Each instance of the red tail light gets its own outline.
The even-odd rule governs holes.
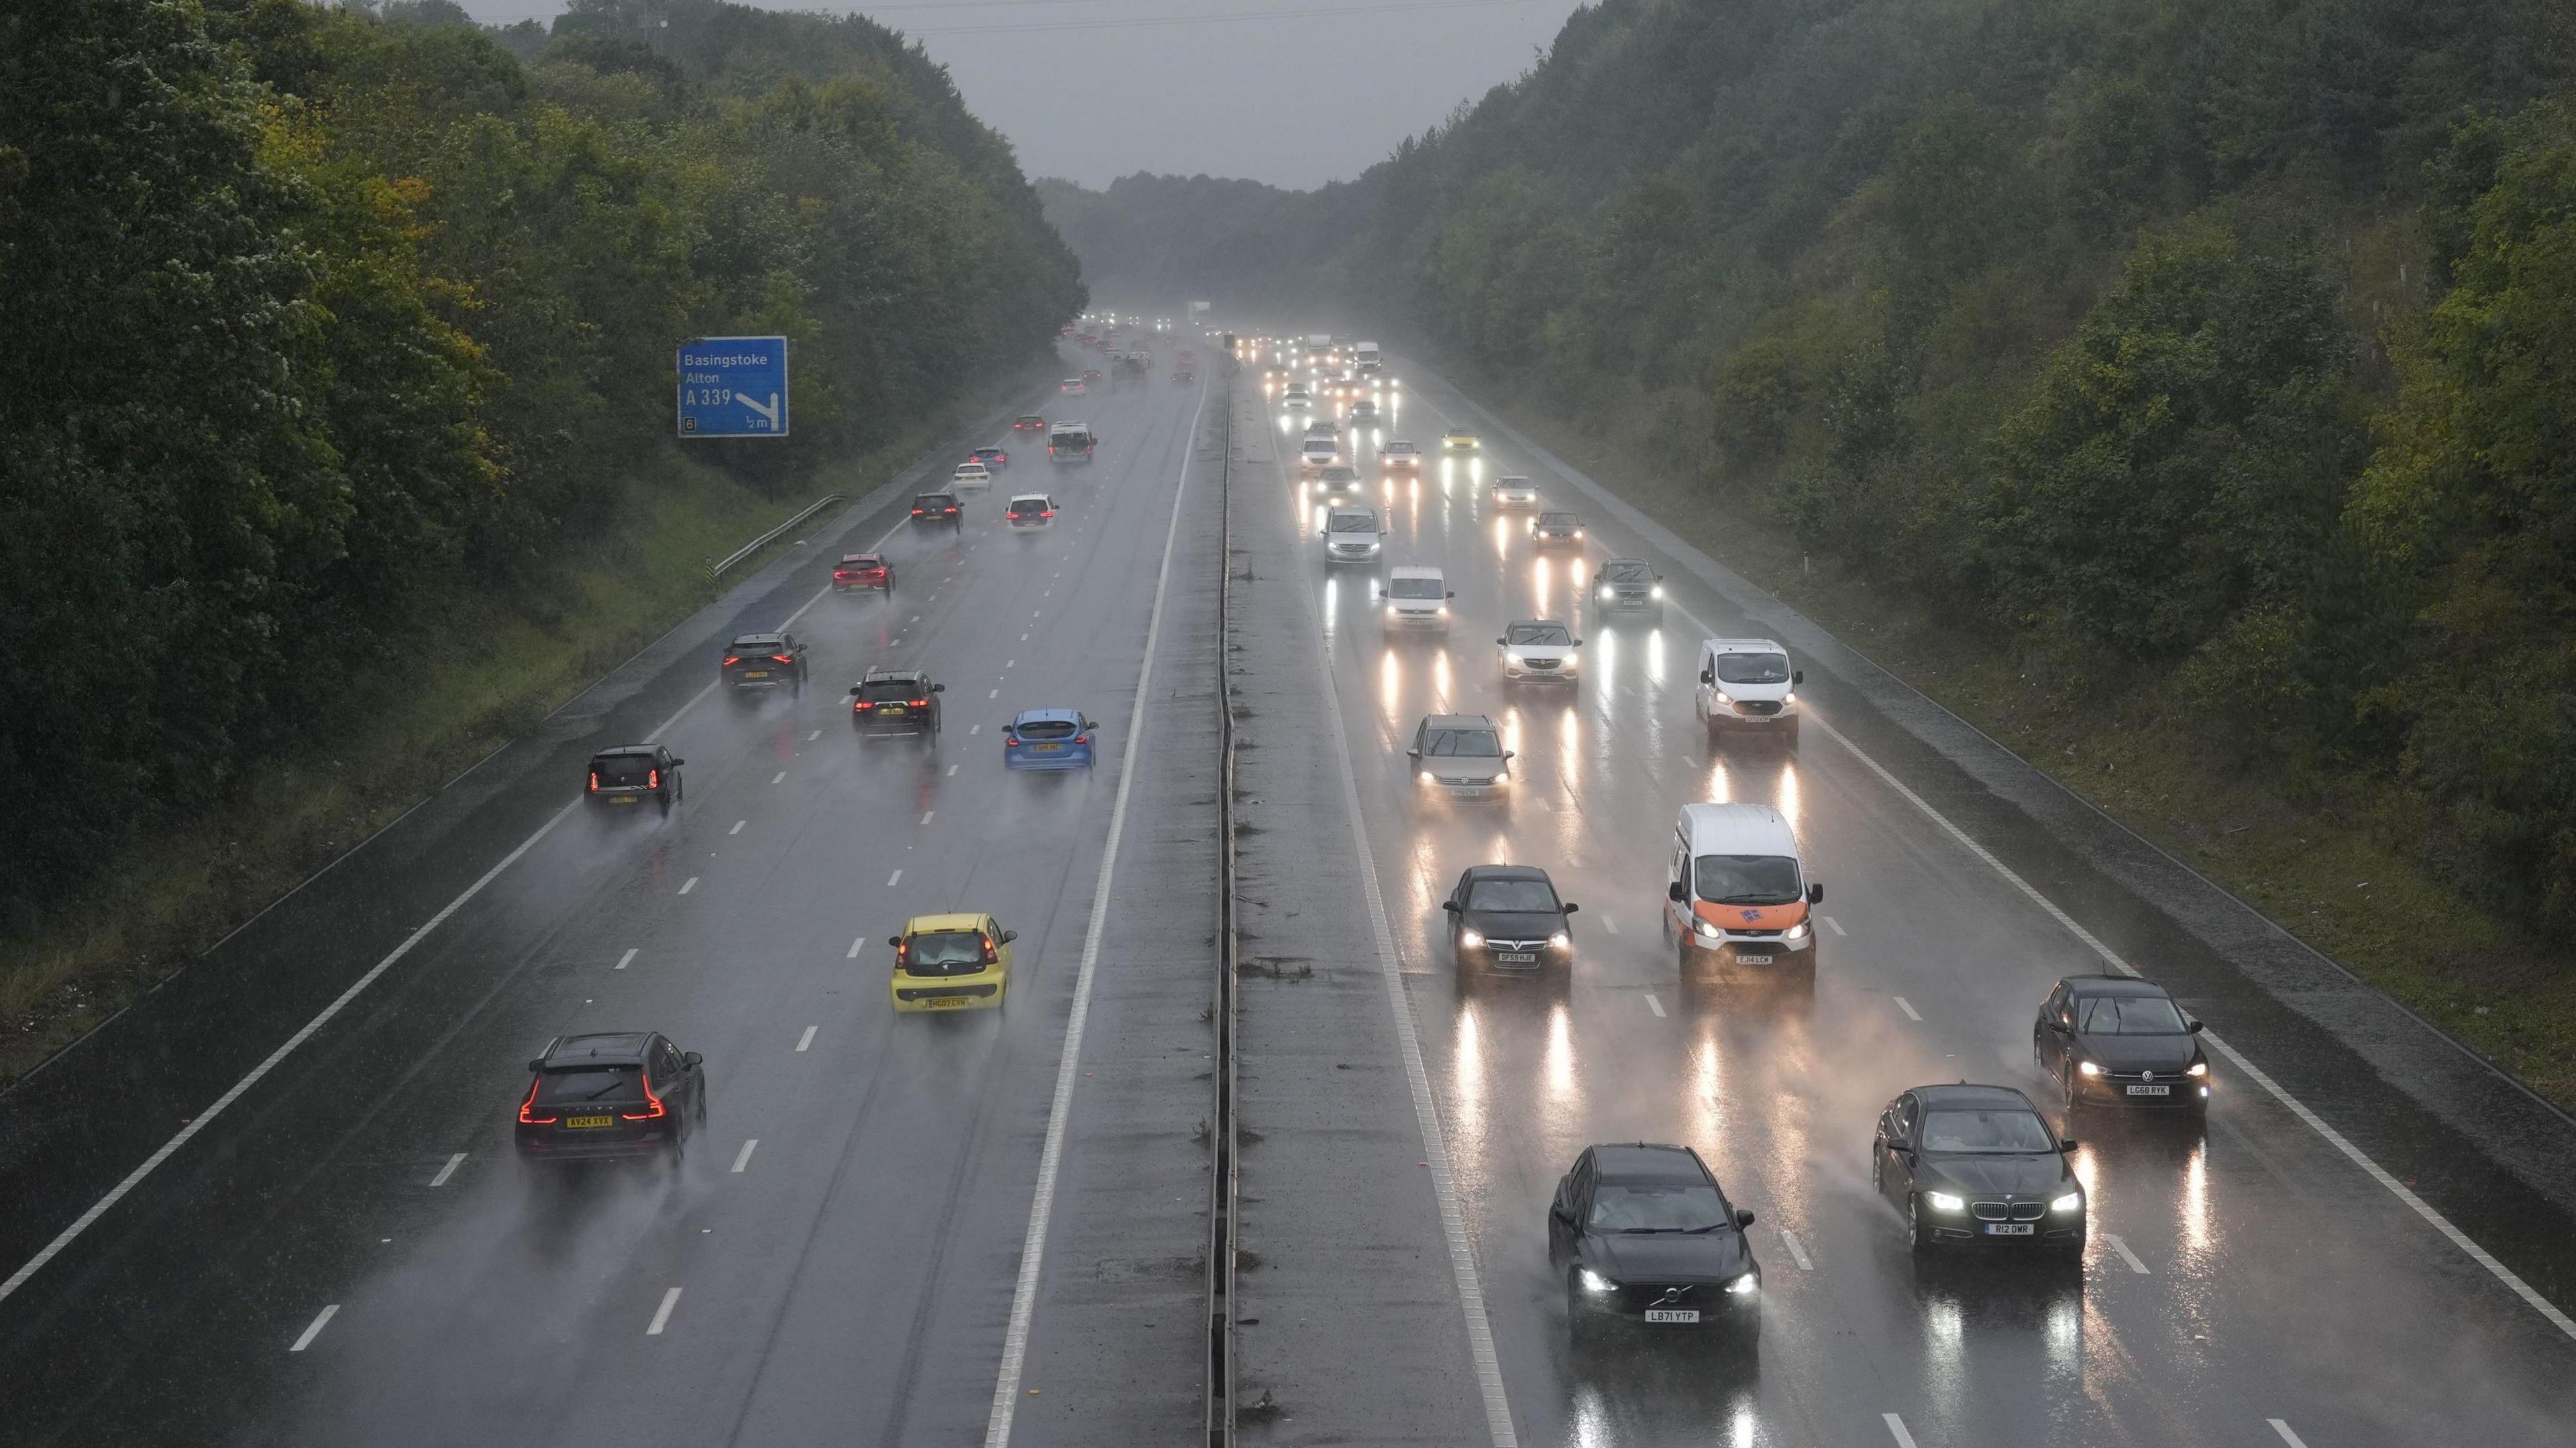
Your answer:
[[[998,957],[996,944],[990,936],[982,937],[982,962],[989,965],[997,963]]]
[[[1079,745],[1088,745],[1090,741],[1087,735],[1076,735],[1072,742]]]
[[[590,771],[588,778],[588,787],[590,791],[595,792],[599,789],[599,778],[596,771]]]
[[[723,665],[727,666],[731,666],[740,662],[740,656],[736,655],[728,655],[722,661]]]
[[[922,516],[925,510],[915,507],[912,511],[912,516]]]
[[[648,1074],[638,1073],[647,1099],[647,1110],[640,1113],[619,1113],[623,1119],[632,1121],[663,1118],[668,1114],[662,1099],[654,1092]]]
[[[853,703],[854,711],[861,712],[870,711],[874,706],[872,701],[860,700]]]
[[[657,767],[648,771],[648,789],[658,789],[659,781]]]
[[[784,654],[776,654],[770,656],[773,661],[784,664],[795,662],[793,656]]]
[[[1041,511],[1040,516],[1043,518],[1052,518],[1054,515],[1054,511],[1050,509]]]
[[[928,699],[917,699],[909,701],[910,706],[918,708],[923,707],[927,707]]]
[[[536,1125],[553,1124],[560,1120],[559,1116],[540,1117],[533,1114],[534,1104],[541,1082],[541,1080],[532,1081],[527,1098],[523,1102],[519,1110],[517,1119],[520,1123]]]

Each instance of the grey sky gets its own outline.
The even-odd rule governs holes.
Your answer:
[[[973,112],[1011,138],[1029,175],[1057,175],[1095,186],[1133,171],[1239,176],[1297,188],[1351,178],[1467,100],[1525,70],[1576,7],[1572,0],[917,0],[879,7],[800,0],[770,0],[768,8],[863,12],[919,38],[950,69]],[[459,0],[485,22],[550,17],[564,7],[542,0]]]

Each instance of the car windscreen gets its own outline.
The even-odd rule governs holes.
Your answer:
[[[933,931],[911,936],[906,960],[912,967],[978,965],[983,964],[984,940],[979,931]]]
[[[1390,442],[1384,450],[1389,456],[1400,456],[1411,455],[1417,452],[1415,445],[1407,441]]]
[[[644,1100],[643,1071],[639,1065],[606,1065],[587,1063],[578,1066],[548,1067],[540,1072],[536,1101],[539,1106],[576,1107],[591,1103],[632,1103]]]
[[[1303,454],[1310,458],[1329,458],[1337,454],[1336,443],[1330,438],[1321,437],[1308,439],[1302,450]]]
[[[1377,530],[1377,521],[1374,515],[1369,513],[1335,513],[1328,519],[1328,531],[1339,533],[1359,533],[1374,534]]]
[[[1716,672],[1720,683],[1764,685],[1790,683],[1790,666],[1785,654],[1767,653],[1719,654],[1716,659]]]
[[[958,499],[953,494],[936,493],[917,496],[915,506],[923,509],[942,510],[958,506]]]
[[[1560,528],[1577,526],[1578,520],[1575,514],[1568,512],[1548,512],[1542,514],[1540,520],[1541,527]]]
[[[2138,997],[2106,996],[2079,1001],[2077,1029],[2088,1034],[2123,1035],[2173,1035],[2187,1032],[2186,1022],[2172,1001],[2162,997]]]
[[[1425,753],[1433,757],[1498,757],[1502,752],[1498,734],[1492,729],[1456,729],[1434,731]]]
[[[861,699],[869,702],[879,702],[895,700],[907,700],[914,697],[914,690],[920,686],[917,682],[908,680],[879,680],[868,682],[862,685]]]
[[[1597,1187],[1587,1223],[1591,1228],[1618,1232],[1703,1231],[1729,1223],[1733,1218],[1717,1188],[1705,1183],[1671,1182],[1606,1182]]]
[[[843,569],[862,570],[879,569],[883,567],[882,559],[872,555],[854,555],[843,559],[840,565]]]
[[[1037,516],[1050,511],[1050,503],[1044,499],[1014,499],[1009,505],[1008,512],[1014,516]]]
[[[1447,592],[1442,578],[1422,578],[1400,577],[1390,580],[1387,590],[1387,596],[1400,599],[1427,600],[1442,600]]]
[[[1601,576],[1605,581],[1618,582],[1650,582],[1653,576],[1650,566],[1641,562],[1626,562],[1614,561],[1604,565]]]
[[[1343,466],[1334,466],[1323,469],[1319,480],[1328,485],[1343,485],[1356,484],[1359,480],[1355,469]]]
[[[1070,721],[1053,720],[1026,721],[1015,726],[1016,733],[1023,739],[1034,740],[1060,740],[1071,736],[1077,732],[1076,726]]]
[[[1044,420],[1041,415],[1022,415],[1014,421],[1020,425],[1042,424]]]
[[[642,787],[647,785],[657,764],[651,756],[622,755],[601,757],[593,760],[592,769],[603,787]]]
[[[2002,1107],[1970,1109],[1937,1109],[1926,1114],[1919,1148],[1926,1152],[2017,1154],[2049,1153],[2056,1148],[2042,1120],[2026,1108]]]
[[[1550,883],[1541,879],[1505,878],[1477,880],[1471,884],[1465,904],[1467,909],[1477,911],[1555,913],[1559,908],[1558,899]]]
[[[1550,622],[1516,623],[1508,625],[1505,636],[1508,646],[1550,646],[1571,647],[1573,640],[1569,630],[1562,624]]]
[[[1784,856],[1715,854],[1697,856],[1693,862],[1693,886],[1698,898],[1716,903],[1747,905],[1775,905],[1791,903],[1800,898],[1800,872],[1796,859]]]

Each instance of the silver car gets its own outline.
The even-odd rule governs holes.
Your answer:
[[[1430,715],[1421,720],[1407,756],[1421,789],[1458,801],[1500,802],[1507,798],[1510,775],[1507,762],[1515,756],[1502,747],[1500,731],[1489,717],[1482,715]]]

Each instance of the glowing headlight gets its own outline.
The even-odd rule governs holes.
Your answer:
[[[1562,950],[1570,947],[1570,937],[1567,932],[1560,931],[1552,934],[1548,940],[1549,948]]]
[[[1462,928],[1459,938],[1459,943],[1462,947],[1471,948],[1481,947],[1484,943],[1484,938],[1479,931],[1469,928]]]
[[[1811,931],[1811,927],[1807,922],[1801,921],[1784,932],[1784,938],[1791,941],[1804,939]]]
[[[1597,1293],[1608,1293],[1616,1290],[1618,1284],[1587,1268],[1579,1269],[1579,1280],[1586,1291]]]
[[[1793,690],[1784,694],[1782,701],[1783,706],[1790,705],[1796,703],[1796,696]]]
[[[1524,662],[1522,653],[1519,649],[1505,648],[1505,658],[1510,664],[1519,665]]]
[[[1733,703],[1731,697],[1722,690],[1713,691],[1712,702],[1717,705],[1726,706]]]
[[[2096,1063],[2089,1061],[2080,1061],[2077,1066],[2078,1072],[2087,1077],[2097,1077],[2102,1074],[2101,1067]]]
[[[1419,781],[1425,784],[1433,784],[1437,782],[1435,774],[1431,771],[1426,769],[1419,774]]]
[[[2070,1192],[2053,1200],[2050,1205],[2053,1212],[2066,1213],[2080,1210],[2082,1206],[2082,1197],[2080,1192]]]
[[[1655,600],[1661,600],[1664,596],[1664,591],[1660,584],[1651,587],[1650,592],[1650,597]]]
[[[1695,933],[1703,938],[1712,940],[1721,938],[1723,933],[1718,927],[1705,920],[1695,920],[1693,928]]]
[[[1759,1290],[1759,1277],[1756,1271],[1748,1270],[1725,1284],[1725,1291],[1731,1295],[1751,1295]]]
[[[1615,591],[1612,587],[1605,585],[1598,590],[1598,597],[1605,600],[1613,599]]]
[[[1387,617],[1392,618],[1396,617],[1399,611],[1396,605],[1391,602],[1386,607],[1385,612]]]
[[[1585,531],[1578,527],[1574,532],[1573,536],[1578,539],[1585,537]]]
[[[1509,783],[1511,777],[1507,769],[1498,769],[1492,777],[1492,783],[1497,785]]]
[[[2195,1062],[2188,1067],[2185,1074],[2191,1077],[2205,1077],[2208,1073],[2207,1062],[2203,1062]]]
[[[1924,1193],[1924,1202],[1937,1211],[1957,1212],[1963,1210],[1965,1205],[1963,1197],[1950,1193],[1934,1191]]]
[[[1450,611],[1448,605],[1444,603],[1437,606],[1436,612],[1440,615],[1444,616],[1448,615]]]

